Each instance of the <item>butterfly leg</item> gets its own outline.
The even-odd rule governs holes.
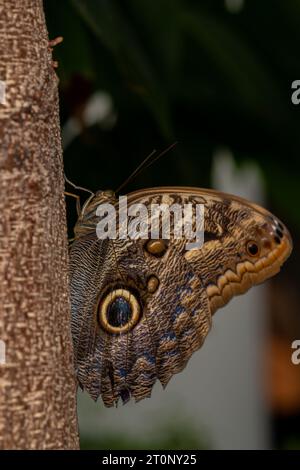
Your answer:
[[[66,191],[63,193],[67,196],[68,196],[72,197],[76,199],[76,208],[77,214],[78,216],[81,212],[80,197],[80,196],[73,193],[71,193]]]

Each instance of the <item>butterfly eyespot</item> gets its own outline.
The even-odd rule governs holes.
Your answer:
[[[141,308],[139,302],[134,293],[124,288],[118,288],[111,292],[110,292],[100,301],[98,311],[98,320],[101,327],[107,332],[116,334],[125,333],[131,330],[137,323],[141,314]]]
[[[250,256],[254,257],[259,255],[259,250],[260,252],[259,246],[256,242],[251,240],[247,242],[246,247],[247,252]]]
[[[168,246],[165,240],[150,240],[146,243],[145,247],[146,251],[151,254],[158,257],[163,256],[163,255],[166,251]]]
[[[155,276],[153,275],[149,277],[147,283],[147,289],[149,293],[155,293],[159,286],[159,279]]]

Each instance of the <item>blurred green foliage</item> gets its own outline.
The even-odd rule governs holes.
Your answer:
[[[208,449],[209,445],[207,441],[199,437],[199,432],[192,429],[189,424],[185,422],[175,427],[166,425],[164,427],[155,429],[152,438],[140,436],[139,439],[134,439],[120,433],[101,435],[100,439],[95,436],[92,439],[87,436],[81,436],[80,447],[83,450],[89,449],[94,450],[104,449],[134,450],[145,449],[154,450],[183,450],[181,449],[191,450],[196,449],[201,450]]]
[[[116,187],[154,147],[158,149],[175,140],[180,141],[177,150],[143,174],[134,184],[140,188],[150,185],[171,184],[209,186],[212,154],[217,146],[227,146],[232,150],[237,160],[252,159],[258,162],[264,173],[268,195],[272,204],[282,216],[300,227],[300,212],[296,204],[300,199],[299,170],[300,132],[300,108],[291,103],[291,82],[300,78],[300,62],[298,58],[298,38],[300,23],[300,3],[296,0],[246,0],[240,12],[235,14],[227,10],[223,0],[118,0],[44,0],[50,38],[60,35],[64,35],[64,43],[55,49],[54,55],[59,61],[62,124],[72,115],[79,115],[91,94],[98,90],[104,90],[111,95],[117,115],[116,124],[108,129],[97,126],[82,129],[82,133],[65,151],[66,170],[70,178],[93,189]]]

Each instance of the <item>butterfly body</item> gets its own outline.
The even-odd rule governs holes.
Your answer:
[[[119,202],[112,191],[99,192],[89,198],[83,207],[75,227],[75,239],[70,250],[70,269],[72,316],[72,329],[77,377],[80,384],[95,400],[101,395],[106,406],[116,405],[120,398],[124,403],[132,396],[136,401],[150,396],[152,388],[157,378],[165,387],[172,376],[184,368],[192,354],[201,347],[211,327],[213,313],[228,302],[235,295],[240,294],[275,274],[290,253],[292,245],[290,236],[283,224],[263,208],[235,196],[196,188],[167,187],[146,189],[128,194],[128,206],[138,203],[150,208],[151,204],[202,204],[204,208],[204,244],[197,249],[186,250],[186,239],[175,238],[172,232],[170,239],[98,239],[96,231],[98,218],[96,212],[99,204],[107,203],[117,208]]]

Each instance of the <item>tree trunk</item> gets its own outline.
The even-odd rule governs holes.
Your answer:
[[[67,242],[63,171],[58,108],[57,77],[52,65],[43,10],[42,0],[0,0],[0,229],[0,342],[6,346],[6,363],[0,365],[0,449],[78,449],[78,438],[76,408],[76,388],[73,369],[73,355],[70,328],[70,315]]]

